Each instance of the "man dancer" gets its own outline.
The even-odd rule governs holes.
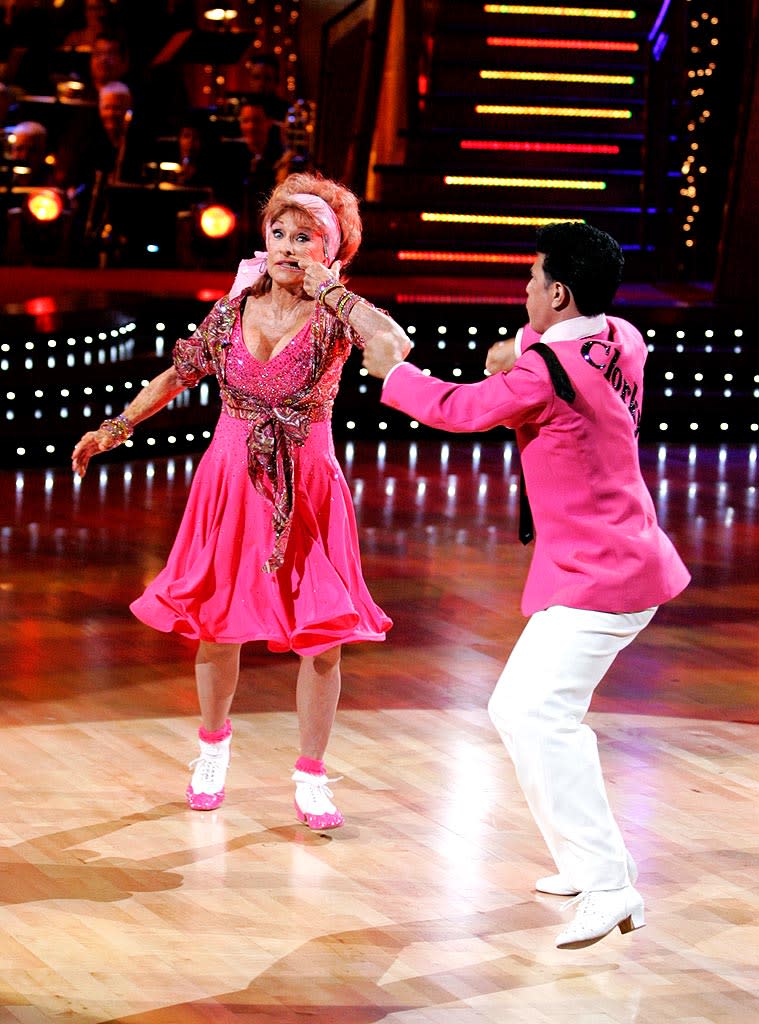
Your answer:
[[[644,903],[634,884],[638,875],[610,808],[602,776],[595,734],[583,721],[595,689],[618,654],[651,621],[658,605],[682,592],[690,576],[670,541],[657,525],[653,503],[640,472],[637,447],[646,346],[639,332],[627,321],[605,315],[620,282],[623,259],[619,245],[608,234],[586,224],[560,222],[538,231],[536,257],[526,289],[529,324],[516,339],[491,350],[488,367],[499,371],[475,384],[453,384],[428,376],[402,359],[409,343],[401,330],[386,330],[365,341],[364,364],[370,374],[384,379],[382,402],[434,427],[451,431],[481,431],[500,425],[514,428],[535,523],[535,548],[521,604],[529,620],[513,649],[489,703],[489,713],[512,758],[525,797],[559,871],[538,882],[537,889],[559,895],[580,894],[575,917],[556,939],[558,948],[579,948],[595,943],[618,926],[624,933],[644,925]]]

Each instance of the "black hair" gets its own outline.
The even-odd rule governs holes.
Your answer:
[[[624,258],[618,242],[609,234],[587,223],[550,223],[537,231],[536,250],[544,255],[543,270],[548,279],[561,283],[568,288],[581,315],[592,316],[605,312],[612,301],[621,281]]]

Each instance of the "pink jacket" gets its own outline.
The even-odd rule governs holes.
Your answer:
[[[646,346],[638,331],[624,320],[609,317],[607,330],[574,341],[554,340],[549,344],[567,372],[577,396],[571,405],[556,396],[544,359],[527,348],[540,338],[527,327],[522,335],[522,354],[513,369],[472,384],[453,384],[425,375],[411,363],[397,366],[383,386],[382,401],[432,427],[455,432],[482,431],[501,425],[515,430],[535,526],[535,548],[522,599],[522,611],[526,616],[553,605],[620,613],[640,611],[671,599],[683,590],[691,578],[671,542],[658,525],[652,499],[640,472],[637,446]]]

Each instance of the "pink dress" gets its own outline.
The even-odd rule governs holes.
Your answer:
[[[362,575],[355,517],[348,487],[335,456],[329,416],[339,376],[351,345],[342,336],[315,380],[325,383],[322,396],[326,401],[308,404],[309,418],[296,444],[280,445],[278,461],[289,460],[292,484],[289,494],[292,513],[283,534],[278,568],[269,560],[278,540],[273,524],[272,481],[266,477],[254,486],[250,473],[251,458],[261,451],[251,447],[252,420],[241,416],[225,401],[212,441],[197,467],[185,511],[166,565],[130,608],[141,621],[163,632],[176,632],[188,638],[223,643],[266,641],[271,651],[315,655],[342,643],[383,640],[392,622],[371,598]],[[245,395],[257,409],[288,411],[293,393],[313,392],[317,316],[266,364],[255,359],[244,346],[238,306],[228,302],[235,324],[223,346],[223,358],[212,362],[222,385],[222,394]]]

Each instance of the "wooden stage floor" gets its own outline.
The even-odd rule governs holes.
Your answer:
[[[294,656],[272,656],[254,644],[245,649],[226,804],[214,813],[190,812],[183,800],[197,724],[190,643],[151,632],[130,616],[127,605],[163,563],[183,505],[195,458],[95,465],[80,486],[65,469],[0,472],[0,585],[3,721],[0,763],[4,807],[0,820],[0,1024],[297,1024],[559,1024],[748,1024],[759,1019],[759,890],[756,877],[759,848],[759,528],[756,448],[643,448],[641,460],[661,518],[693,572],[693,583],[619,659],[592,704],[612,803],[640,868],[639,886],[647,903],[647,928],[574,953],[554,949],[564,900],[535,894],[532,883],[552,868],[486,712],[486,701],[523,622],[517,604],[530,552],[516,543],[518,459],[508,442],[451,441],[338,444],[356,504],[367,580],[396,624],[385,644],[357,645],[344,655],[344,694],[327,762],[347,825],[333,834],[310,834],[292,816],[290,775],[296,740],[293,704]]]

